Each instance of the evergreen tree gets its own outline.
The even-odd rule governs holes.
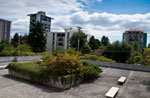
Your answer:
[[[37,52],[41,52],[45,51],[46,47],[46,37],[44,36],[44,32],[42,23],[38,22],[37,22],[33,25],[33,29],[32,27],[30,34],[29,32],[28,40],[28,44],[31,46],[32,50],[32,51]]]
[[[26,35],[20,36],[20,44],[27,44],[28,36],[29,35],[24,34]]]
[[[92,36],[89,41],[88,43],[92,50],[94,50],[98,49],[100,45],[100,41],[99,40],[94,38],[94,36]]]
[[[101,39],[101,43],[103,46],[107,46],[109,43],[109,38],[105,36],[104,35]]]
[[[15,47],[17,47],[19,43],[19,35],[20,34],[16,33],[15,34],[12,40],[11,39],[11,44]]]

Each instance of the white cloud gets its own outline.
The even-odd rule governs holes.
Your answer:
[[[106,13],[107,12],[101,13],[96,12],[94,13],[90,13],[90,15],[87,11],[83,11],[82,7],[84,7],[81,2],[78,2],[78,0],[43,0],[45,1],[39,0],[0,0],[0,18],[11,19],[13,19],[12,30],[13,34],[17,32],[23,33],[27,33],[29,30],[29,18],[26,14],[35,13],[40,10],[40,11],[44,11],[48,14],[47,15],[55,18],[52,22],[52,30],[55,31],[63,31],[64,28],[68,28],[71,27],[76,28],[76,26],[80,26],[82,27],[84,32],[89,33],[87,34],[95,35],[95,37],[99,39],[104,35],[108,36],[111,41],[111,42],[115,40],[122,40],[122,33],[126,30],[130,28],[138,28],[144,30],[146,31],[144,32],[150,33],[150,13],[142,14],[131,14],[133,15],[127,14],[119,14],[121,15],[116,14]],[[84,2],[88,2],[90,0],[81,0]],[[97,1],[101,2],[103,1],[101,0],[97,0]],[[147,36],[150,37],[150,35]]]
[[[110,36],[108,37],[112,40],[110,41],[118,40],[122,40],[122,33],[126,30],[130,28],[138,28],[144,30],[149,33],[150,31],[150,13],[144,14],[132,14],[134,15],[122,14],[121,15],[106,13],[96,13],[90,14],[86,12],[80,11],[81,12],[77,12],[71,15],[72,24],[77,25],[81,25],[87,32],[96,36],[96,38],[98,38],[100,39],[102,35]]]
[[[82,4],[76,0],[43,0],[45,1],[39,0],[0,0],[0,18],[9,19],[11,19],[13,21],[12,26],[12,34],[14,34],[16,32],[20,32],[25,33],[23,32],[28,32],[29,22],[29,17],[26,15],[32,13],[36,13],[38,11],[45,11],[49,16],[53,16],[55,19],[55,17],[64,15],[69,14],[73,12],[80,11],[82,10]],[[21,24],[19,25],[15,24],[17,23]]]
[[[102,0],[101,0],[97,0],[95,1],[102,2]]]

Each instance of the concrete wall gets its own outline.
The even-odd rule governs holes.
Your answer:
[[[0,57],[0,62],[18,62],[29,61],[33,61],[41,59],[43,59],[43,56],[15,56],[17,57],[13,56],[11,57]]]
[[[121,69],[132,70],[137,71],[141,71],[150,72],[150,67],[142,65],[126,64],[122,63],[115,63],[105,62],[99,61],[85,60],[81,60],[83,61],[87,61],[96,65],[104,67],[116,68]]]
[[[14,57],[0,57],[0,62],[12,62],[16,60],[16,58]]]
[[[63,84],[61,81],[61,77],[58,77],[58,78],[57,82],[55,79],[55,83],[53,79],[49,79],[46,81],[45,82],[33,80],[32,78],[31,78],[26,74],[23,75],[17,72],[12,70],[7,70],[9,71],[9,75],[10,75],[23,79],[35,82],[39,83],[40,82],[42,84],[46,85],[47,86],[51,86],[57,88],[63,89],[67,89],[77,84],[78,84],[83,81],[83,79],[79,80],[75,81],[77,80],[71,81],[73,82],[69,81],[71,82],[67,84]]]

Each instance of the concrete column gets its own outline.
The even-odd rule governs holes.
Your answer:
[[[67,32],[65,32],[65,36],[64,45],[64,49],[67,49]]]
[[[52,53],[52,49],[53,39],[53,33],[51,32],[47,32],[47,51],[48,53]]]
[[[55,36],[54,45],[54,50],[56,50],[57,42],[57,33],[55,33],[55,34],[54,38]]]

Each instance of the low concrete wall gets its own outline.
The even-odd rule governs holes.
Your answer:
[[[104,67],[116,68],[121,69],[132,70],[137,71],[141,71],[150,72],[150,67],[142,65],[126,64],[124,63],[113,63],[100,61],[86,60],[81,60],[83,61],[87,61],[96,65]]]
[[[45,82],[40,81],[42,82],[37,82],[37,81],[30,78],[29,76],[20,74],[20,73],[10,70],[8,70],[9,74],[9,75],[17,77],[23,79],[28,80],[34,82],[40,83],[46,85],[47,86],[56,87],[54,88],[64,89],[64,90],[69,88],[83,81],[84,80],[79,80],[75,81],[75,80],[71,82],[68,84],[62,84],[61,79],[59,76],[58,80],[54,82],[54,80],[53,79],[49,79]]]
[[[14,62],[16,59],[16,57],[12,57],[14,56],[10,57],[0,57],[0,62]]]
[[[20,57],[16,57],[16,62],[31,61],[34,61],[37,60],[45,58],[42,56],[18,56]]]
[[[37,60],[42,59],[45,57],[43,56],[39,55],[41,56],[19,56],[5,57],[0,57],[0,62],[18,62],[29,61],[33,61]]]

